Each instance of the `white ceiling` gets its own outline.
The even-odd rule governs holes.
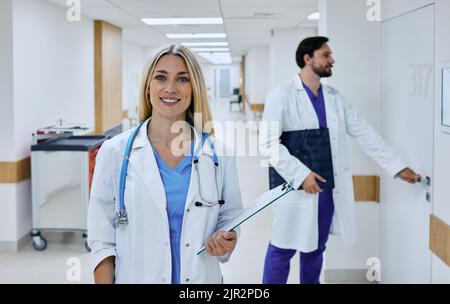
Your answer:
[[[97,20],[103,20],[123,28],[123,39],[134,42],[146,47],[156,47],[173,41],[182,42],[195,40],[189,39],[181,39],[173,40],[165,37],[165,33],[224,32],[228,35],[226,39],[209,39],[209,41],[228,41],[232,57],[239,57],[247,53],[249,47],[269,45],[271,30],[275,28],[317,27],[317,21],[310,21],[306,18],[313,12],[318,10],[318,0],[81,0],[81,15]],[[223,17],[224,21],[222,25],[148,26],[139,19],[153,17]],[[65,0],[47,0],[64,7],[68,7]],[[208,41],[208,39],[197,39],[194,41]]]

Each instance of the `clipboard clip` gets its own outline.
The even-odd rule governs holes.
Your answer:
[[[293,181],[292,179],[289,183],[287,182],[284,183],[282,189],[280,190],[285,191],[287,188],[287,191],[291,191],[293,188],[294,179]]]
[[[235,223],[233,223],[232,227],[229,228],[225,231],[229,232],[232,231],[237,227],[260,211],[288,193],[294,190],[293,183],[294,185],[294,180],[289,181],[291,182],[286,182],[283,184],[277,187],[278,191],[280,191],[280,188],[282,193],[277,193],[276,197],[272,197],[269,201],[262,206],[258,207],[258,209],[250,214],[246,215],[245,214],[245,218],[239,219],[239,217],[242,213],[241,214],[237,216],[239,220],[239,222]],[[206,250],[204,246],[197,252],[197,256],[199,255]],[[275,192],[275,189],[270,190]]]

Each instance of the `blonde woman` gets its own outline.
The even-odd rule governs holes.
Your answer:
[[[179,45],[170,45],[161,48],[147,65],[144,71],[140,90],[139,119],[141,123],[138,128],[123,133],[105,142],[98,153],[89,206],[88,227],[88,241],[91,248],[91,258],[96,283],[222,283],[222,276],[219,263],[227,262],[237,243],[237,233],[222,231],[225,224],[242,210],[241,200],[235,161],[234,157],[220,153],[226,150],[213,137],[212,131],[206,127],[212,122],[202,73],[198,62],[188,49]],[[204,245],[206,252],[197,254]]]

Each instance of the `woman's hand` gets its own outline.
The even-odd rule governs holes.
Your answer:
[[[101,261],[94,271],[94,279],[96,284],[112,284],[114,283],[115,271],[115,258],[114,256],[110,256]]]
[[[224,255],[233,251],[236,245],[237,241],[237,235],[235,231],[230,232],[221,231],[217,232],[206,241],[205,246],[208,253],[212,256],[217,256],[219,257]]]

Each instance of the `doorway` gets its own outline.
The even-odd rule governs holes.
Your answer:
[[[435,8],[433,4],[382,22],[381,29],[381,87],[380,110],[380,130],[389,145],[417,172],[424,178],[430,177],[430,186],[420,185],[410,185],[397,180],[393,181],[391,176],[381,173],[380,196],[380,250],[382,283],[431,283],[431,264],[432,256],[429,247],[429,220],[432,209],[433,155],[434,97],[434,82]]]

